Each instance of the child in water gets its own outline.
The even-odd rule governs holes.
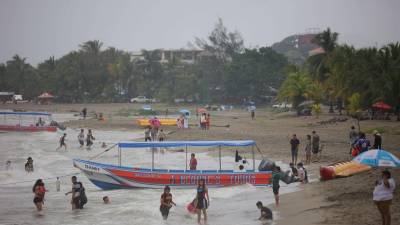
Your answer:
[[[272,220],[273,217],[272,212],[270,209],[264,206],[263,206],[262,202],[258,201],[256,204],[257,208],[260,209],[261,214],[259,218],[259,220],[263,221],[268,220]]]
[[[170,208],[171,210],[172,205],[177,205],[173,202],[172,198],[172,194],[170,192],[170,187],[165,185],[164,192],[161,196],[160,203],[160,211],[164,220],[167,220],[169,213]]]

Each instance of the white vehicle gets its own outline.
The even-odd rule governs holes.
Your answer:
[[[23,101],[23,99],[22,95],[13,95],[13,99],[16,101]]]
[[[131,99],[130,102],[133,103],[148,103],[152,102],[152,99],[149,99],[144,96],[138,96],[136,97]]]
[[[284,103],[286,102],[282,103],[275,104],[271,107],[276,108],[292,108],[292,104],[288,103]]]

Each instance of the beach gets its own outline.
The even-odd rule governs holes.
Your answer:
[[[281,196],[281,204],[278,209],[272,204],[268,205],[276,214],[275,224],[289,225],[294,224],[302,225],[325,224],[347,224],[351,225],[364,224],[379,224],[380,218],[378,211],[372,201],[372,192],[375,180],[379,178],[380,169],[376,169],[350,177],[323,182],[319,182],[319,167],[336,162],[349,160],[349,153],[348,134],[350,126],[357,124],[354,119],[344,116],[340,118],[349,118],[343,122],[321,125],[320,121],[327,121],[340,115],[324,113],[318,116],[300,117],[295,116],[293,112],[276,112],[268,108],[257,109],[255,120],[251,120],[249,112],[241,109],[234,109],[230,111],[211,111],[211,128],[207,131],[200,130],[196,125],[195,106],[181,106],[158,104],[152,107],[160,112],[158,117],[163,117],[166,107],[170,114],[183,108],[190,109],[192,113],[190,123],[192,128],[185,130],[179,130],[175,127],[163,127],[168,140],[241,140],[250,139],[255,140],[263,156],[269,159],[287,164],[290,162],[290,148],[289,141],[292,134],[297,134],[302,144],[305,140],[305,136],[314,130],[318,133],[324,146],[320,161],[306,167],[310,175],[311,183],[297,185],[291,188]],[[51,112],[57,114],[66,114],[71,115],[64,124],[68,127],[68,135],[71,134],[70,141],[75,142],[78,128],[93,129],[95,136],[97,131],[102,135],[96,138],[100,143],[102,139],[111,142],[122,140],[142,140],[144,132],[143,128],[139,127],[135,120],[142,117],[137,113],[142,104],[67,104],[37,105],[28,103],[15,105],[1,105],[0,109],[13,109]],[[223,208],[224,201],[234,204],[240,204],[240,209],[253,221],[248,224],[255,224],[254,219],[259,215],[255,206],[256,200],[272,203],[272,190],[268,188],[251,192],[247,192],[251,187],[234,187],[229,196],[225,196],[221,193],[216,193],[215,208]],[[383,131],[383,148],[400,157],[400,127],[398,122],[390,121],[361,121],[361,130],[366,131],[369,138],[372,142],[372,131],[379,128]],[[397,189],[392,207],[392,221],[400,221],[400,202],[399,189]],[[210,224],[223,224],[227,221],[213,220],[212,216],[219,217],[229,215],[221,215],[210,207]],[[47,141],[54,139],[54,147],[62,131],[50,136],[37,137]],[[190,200],[191,192],[182,192],[177,200],[184,202]],[[79,117],[79,113],[85,106],[88,110],[90,117],[84,120]],[[208,149],[195,149],[196,153],[214,156]],[[247,202],[235,197],[248,193],[252,202]],[[392,170],[393,177],[399,182],[400,178],[400,170]],[[104,114],[105,120],[100,121],[92,117],[96,114]],[[118,192],[116,199],[122,203],[125,192]],[[299,158],[303,158],[305,145],[301,144]],[[143,195],[159,195],[158,191],[149,193],[140,190]],[[238,213],[236,208],[232,207],[224,212]],[[190,223],[190,218],[183,221],[172,219],[178,223]],[[14,211],[21,207],[17,202],[12,205]],[[73,157],[72,153],[61,161],[67,163],[68,159]],[[128,207],[139,207],[133,203],[126,203]],[[158,210],[153,210],[149,216],[156,216]],[[80,155],[89,157],[90,153],[85,153]],[[223,157],[233,154],[224,152]],[[53,160],[57,160],[59,156],[55,154]],[[247,224],[245,220],[240,220],[241,224]],[[64,181],[64,185],[68,187],[68,181]],[[110,216],[113,208],[108,208]],[[140,207],[147,207],[143,202]],[[206,159],[212,162],[212,157]],[[112,191],[106,193],[112,196]]]

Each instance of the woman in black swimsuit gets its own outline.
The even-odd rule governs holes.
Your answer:
[[[206,211],[209,205],[209,200],[208,189],[206,186],[205,181],[204,179],[200,179],[198,183],[196,201],[197,202],[196,206],[198,217],[198,222],[200,225],[201,217],[201,212],[203,212],[204,217],[204,221],[206,224],[207,218],[207,211]]]

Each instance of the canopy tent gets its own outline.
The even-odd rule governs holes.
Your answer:
[[[152,148],[152,169],[154,169],[154,149],[161,147],[185,147],[186,160],[186,171],[188,168],[188,163],[187,165],[188,157],[188,147],[218,147],[219,151],[219,166],[220,170],[222,169],[221,162],[221,147],[245,147],[250,146],[252,147],[253,165],[253,170],[255,170],[255,157],[254,146],[256,145],[255,141],[251,140],[230,140],[226,141],[175,141],[153,142],[119,142],[118,145],[119,157],[118,162],[121,167],[122,150],[129,148]]]
[[[375,103],[371,106],[374,108],[385,110],[390,110],[392,107],[391,106],[387,104],[382,101],[380,101]]]
[[[153,142],[122,142],[118,143],[118,147],[121,148],[135,148],[158,147],[186,147],[184,146],[193,147],[214,147],[218,146],[225,147],[223,146],[234,147],[242,147],[251,146],[255,145],[255,141],[251,140],[234,140],[230,141],[175,141]]]

